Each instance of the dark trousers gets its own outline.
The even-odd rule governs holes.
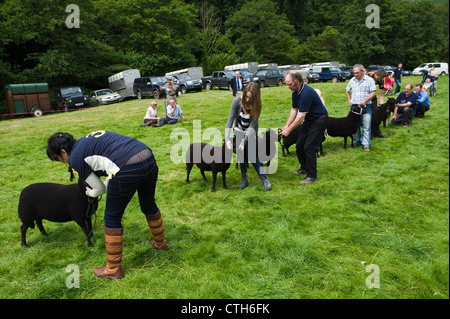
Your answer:
[[[328,115],[325,115],[315,120],[310,122],[304,122],[300,131],[299,137],[296,144],[297,157],[301,166],[306,172],[306,177],[317,178],[317,152],[320,144],[324,138],[324,132],[326,128],[328,121]]]
[[[424,114],[430,109],[430,106],[424,103],[421,103],[416,105],[416,112],[415,116],[419,118],[424,118]]]
[[[166,124],[175,124],[177,123],[177,119],[171,119],[167,117],[165,117],[160,119],[159,125],[162,126]]]
[[[150,157],[138,163],[126,165],[109,181],[106,199],[106,205],[104,218],[105,228],[122,228],[121,220],[126,207],[137,191],[141,210],[145,215],[155,215],[159,210],[155,201],[155,194],[156,184],[158,177],[158,167],[154,156],[152,154]]]

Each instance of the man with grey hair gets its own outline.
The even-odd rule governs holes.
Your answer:
[[[357,106],[361,107],[362,111],[358,128],[354,135],[355,145],[364,147],[364,151],[369,152],[371,145],[371,137],[372,101],[376,94],[376,87],[375,82],[372,78],[365,74],[363,65],[357,64],[353,66],[354,77],[350,79],[346,89],[346,94],[348,102],[351,108]]]
[[[303,79],[300,73],[294,72],[288,72],[285,78],[285,82],[292,93],[292,108],[285,126],[279,135],[284,136],[288,136],[297,126],[302,125],[296,145],[297,155],[300,165],[300,169],[293,174],[296,175],[306,174],[306,176],[300,183],[300,185],[306,185],[313,184],[317,179],[317,150],[324,137],[324,132],[328,122],[328,113],[319,96],[315,90],[304,83]]]

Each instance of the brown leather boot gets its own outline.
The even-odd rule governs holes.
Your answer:
[[[169,249],[166,243],[164,232],[163,224],[161,215],[159,209],[156,214],[152,215],[145,215],[152,234],[154,239],[150,242],[151,245],[157,249],[162,250],[168,251]]]
[[[94,274],[100,277],[106,277],[110,279],[121,279],[123,276],[122,267],[121,269],[122,260],[122,256],[123,228],[105,228],[105,242],[107,257],[107,263],[105,267],[99,268],[94,268]]]

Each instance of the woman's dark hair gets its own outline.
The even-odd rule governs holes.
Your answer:
[[[59,132],[54,134],[48,139],[47,152],[48,157],[53,161],[57,161],[58,160],[57,156],[60,155],[61,150],[63,149],[70,155],[73,146],[76,140],[74,139],[72,135],[68,133]]]

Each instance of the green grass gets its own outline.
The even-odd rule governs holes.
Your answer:
[[[202,131],[214,126],[223,132],[232,100],[231,91],[219,90],[185,94],[178,99],[188,123],[158,128],[139,128],[150,100],[132,100],[117,104],[73,112],[47,115],[40,118],[23,118],[0,121],[0,241],[2,249],[0,256],[0,297],[5,299],[26,298],[330,298],[407,298],[449,298],[449,104],[448,77],[440,77],[437,96],[431,99],[433,105],[423,122],[415,120],[413,125],[405,129],[399,126],[381,129],[388,139],[374,139],[370,154],[359,148],[343,150],[343,138],[328,138],[324,143],[324,156],[318,159],[318,183],[303,187],[299,185],[299,179],[290,173],[299,167],[295,154],[284,158],[278,149],[278,170],[269,177],[273,190],[266,192],[252,167],[249,171],[249,188],[239,192],[240,172],[231,166],[227,175],[229,190],[223,190],[219,181],[216,193],[210,193],[212,175],[207,173],[208,182],[203,182],[199,170],[194,166],[189,185],[185,183],[186,173],[184,164],[174,164],[170,159],[170,149],[177,142],[170,139],[171,130],[182,127],[192,134],[193,120],[201,120]],[[156,198],[163,216],[169,252],[156,251],[149,246],[150,232],[135,196],[125,212],[123,268],[126,276],[120,281],[99,280],[93,273],[93,268],[103,266],[106,260],[103,230],[104,198],[100,203],[92,248],[76,247],[85,239],[82,231],[74,222],[61,224],[43,221],[49,236],[44,238],[37,229],[28,229],[29,250],[20,246],[20,221],[16,213],[20,192],[27,185],[38,182],[70,183],[66,165],[48,160],[45,150],[47,138],[56,131],[68,131],[78,139],[98,129],[105,129],[140,139],[152,148],[160,169]],[[260,128],[283,128],[290,109],[290,91],[285,86],[262,89],[263,109],[260,121]],[[344,83],[320,83],[311,85],[322,90],[330,116],[341,117],[348,113]],[[377,264],[380,270],[380,288],[366,288],[367,264]],[[80,268],[80,288],[66,288],[66,267],[73,264]],[[419,82],[419,77],[407,77],[402,84]],[[159,115],[163,113],[162,100],[159,104]]]

